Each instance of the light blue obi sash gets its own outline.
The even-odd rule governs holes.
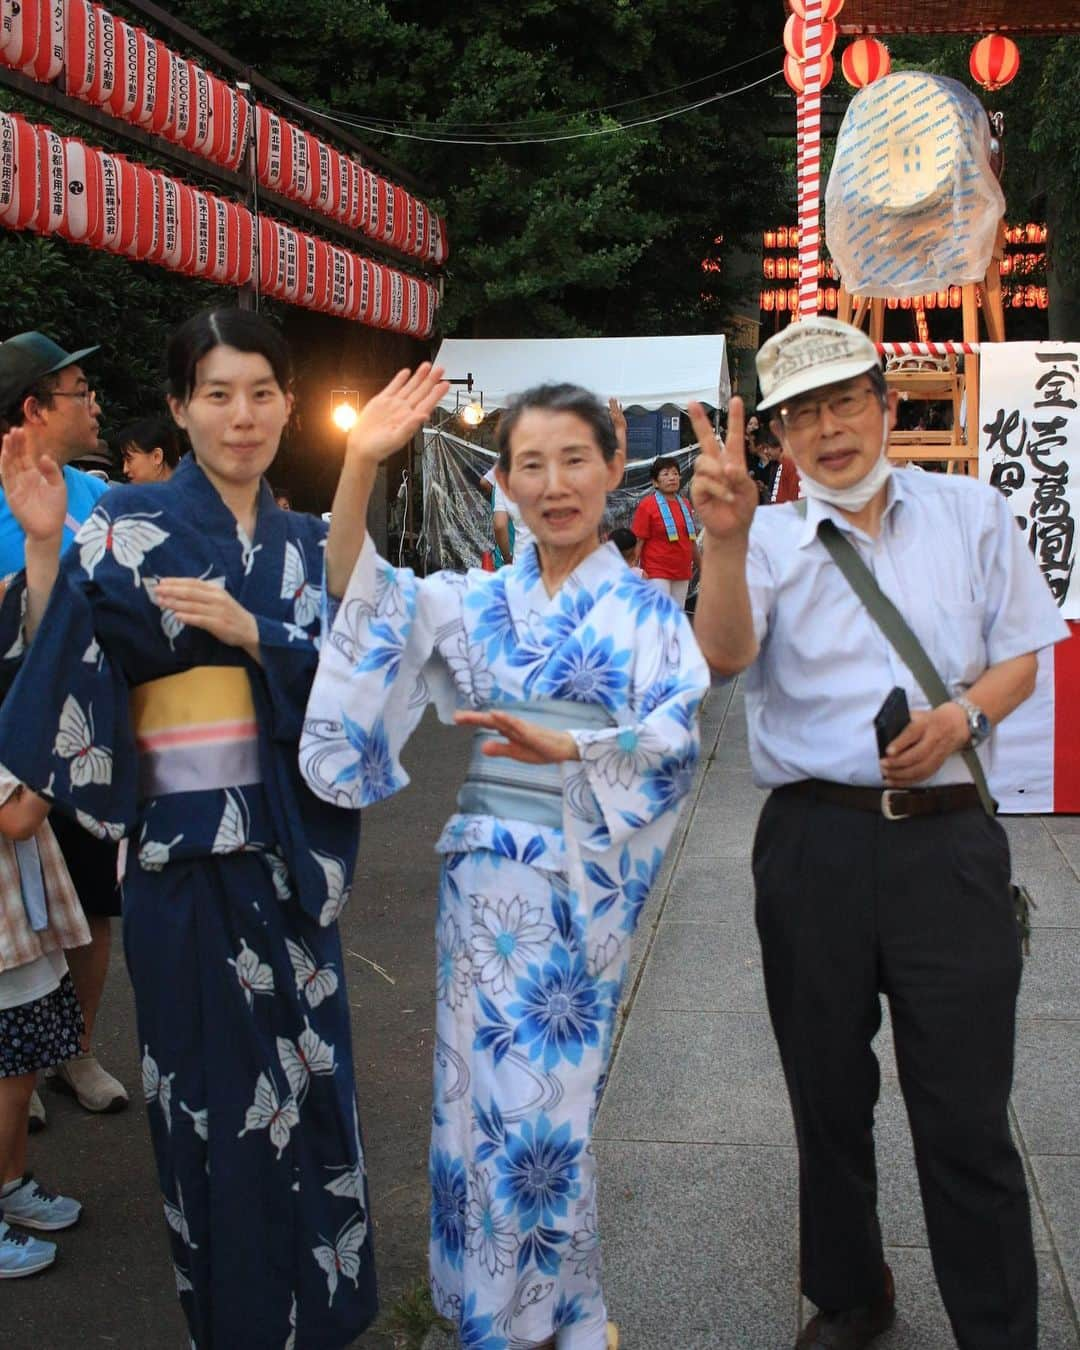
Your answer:
[[[656,491],[654,495],[669,542],[678,542],[679,537],[676,524],[669,501],[662,492]],[[676,501],[681,509],[688,536],[691,541],[695,538],[696,530],[690,510],[682,496],[678,494]]]
[[[457,794],[458,813],[524,821],[559,830],[563,824],[563,784],[560,764],[528,764],[506,757],[489,757],[483,754],[482,747],[486,741],[504,739],[496,732],[478,728],[475,734],[472,755],[465,781]],[[604,706],[565,700],[537,700],[526,702],[500,703],[491,710],[512,714],[550,730],[605,730],[617,724]]]

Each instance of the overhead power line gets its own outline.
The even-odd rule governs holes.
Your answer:
[[[496,138],[427,135],[375,125],[363,119],[311,108],[299,101],[278,97],[280,101],[305,113],[317,113],[323,120],[381,135],[427,143],[476,146],[537,145],[609,135],[683,116],[713,103],[736,97],[777,78],[783,73],[780,69],[736,89],[715,94],[663,113],[629,120],[609,126],[574,132],[562,132],[547,136],[507,136]]]

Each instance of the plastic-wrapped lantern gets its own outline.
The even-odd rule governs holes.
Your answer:
[[[844,0],[822,0],[821,11],[821,18],[823,22],[835,19],[843,8]],[[806,7],[805,0],[789,0],[790,10],[799,18],[805,20],[806,16]]]
[[[997,91],[1012,81],[1018,72],[1020,64],[1019,50],[1012,40],[999,34],[992,34],[984,37],[973,46],[969,62],[970,73],[975,81],[990,92]]]
[[[116,73],[113,87],[106,104],[108,110],[112,115],[125,120],[131,120],[138,102],[143,82],[143,73],[140,67],[140,60],[145,61],[136,27],[116,18],[114,22]]]
[[[786,81],[796,94],[802,94],[805,90],[805,65],[788,54],[785,58],[783,70]],[[821,60],[820,75],[820,88],[824,89],[832,79],[834,68],[834,64],[831,55],[824,55]]]
[[[842,57],[842,72],[847,82],[855,88],[861,88],[891,72],[891,60],[888,49],[883,43],[871,38],[859,38],[846,47]]]
[[[98,152],[75,138],[64,138],[66,177],[67,206],[59,231],[63,237],[75,242],[99,243],[101,236],[101,214],[102,198],[100,158]]]
[[[783,39],[786,52],[801,63],[807,60],[807,25],[805,20],[795,14],[791,14],[785,24]],[[836,23],[824,21],[821,26],[821,53],[823,57],[831,53],[835,44],[837,33]]]
[[[97,22],[92,5],[86,0],[68,0],[64,39],[65,92],[74,97],[83,98],[87,96],[94,82],[97,57]],[[7,7],[5,3],[4,8],[6,16]]]
[[[23,229],[29,226],[37,212],[40,187],[37,129],[18,115],[0,112],[0,223],[12,229]]]

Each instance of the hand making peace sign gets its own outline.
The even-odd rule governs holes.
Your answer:
[[[744,444],[744,403],[737,395],[730,400],[726,442],[720,446],[703,406],[692,402],[687,409],[701,449],[695,465],[691,486],[692,503],[708,536],[720,540],[747,534],[759,501],[757,488],[746,467]]]

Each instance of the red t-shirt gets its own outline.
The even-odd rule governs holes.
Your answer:
[[[677,541],[671,543],[654,493],[650,492],[637,507],[631,526],[633,534],[643,542],[640,558],[640,564],[646,576],[670,580],[690,580],[693,569],[693,539],[688,533],[684,513],[677,500],[669,498],[668,503],[678,536]]]

